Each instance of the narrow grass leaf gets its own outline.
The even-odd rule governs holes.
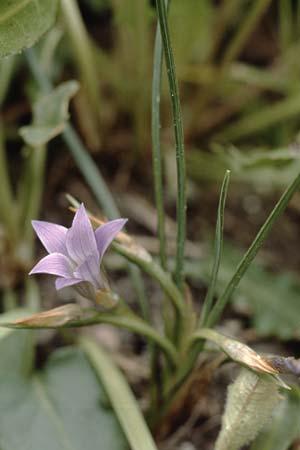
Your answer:
[[[212,306],[219,270],[222,255],[223,243],[224,214],[226,200],[230,178],[230,171],[227,170],[222,184],[219,202],[217,220],[215,235],[215,244],[214,259],[211,276],[211,280],[209,286],[204,302],[203,307],[201,314],[200,326],[205,325],[207,318]]]
[[[217,322],[232,294],[240,282],[268,235],[277,219],[282,215],[295,191],[299,189],[300,183],[300,175],[298,175],[286,190],[259,231],[256,237],[240,262],[235,272],[211,311],[207,320],[206,326],[211,327]]]
[[[185,163],[184,140],[181,112],[178,84],[176,75],[175,64],[171,43],[167,17],[167,10],[165,0],[156,0],[158,16],[160,27],[168,77],[173,119],[176,153],[177,175],[177,238],[176,255],[175,278],[178,288],[183,289],[184,276],[183,272],[184,254],[186,234],[186,168]]]

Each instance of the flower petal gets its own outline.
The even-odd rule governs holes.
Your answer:
[[[38,237],[46,249],[50,254],[55,252],[60,253],[67,255],[66,244],[65,245],[66,240],[67,228],[56,224],[43,221],[33,220],[31,223]]]
[[[57,278],[55,281],[55,285],[57,291],[66,287],[70,287],[74,285],[82,282],[82,280],[78,278],[75,278],[72,277],[68,278]]]
[[[75,215],[73,220],[72,227],[68,230],[66,238],[66,245],[69,256],[78,264],[82,264],[88,256],[93,255],[99,259],[99,255],[98,251],[94,232],[90,221],[87,215],[85,208],[83,204],[81,204]]]
[[[98,249],[99,253],[100,261],[108,247],[118,233],[124,226],[128,219],[124,219],[120,218],[120,219],[113,220],[106,223],[96,229],[95,234]]]
[[[65,255],[58,253],[53,253],[48,255],[39,261],[34,268],[30,271],[29,275],[40,273],[45,273],[59,276],[65,278],[70,278],[72,275],[71,263],[69,259]]]
[[[91,255],[79,266],[78,267],[74,273],[74,276],[79,278],[85,281],[92,283],[95,289],[99,289],[104,286],[103,285],[100,274],[99,260],[97,256]]]
[[[66,287],[70,287],[72,288],[79,294],[83,297],[88,299],[92,301],[96,301],[96,292],[93,286],[90,282],[80,280],[80,279],[76,278],[72,278],[68,279],[58,278],[55,283],[57,291]]]

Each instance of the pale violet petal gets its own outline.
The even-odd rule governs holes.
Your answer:
[[[31,223],[38,237],[44,246],[46,250],[50,253],[55,253],[53,252],[61,253],[67,256],[66,244],[66,240],[67,228],[56,224],[43,221],[33,220]]]
[[[73,220],[72,227],[68,230],[66,238],[66,245],[69,257],[73,260],[78,264],[82,264],[88,256],[93,255],[99,259],[99,255],[96,242],[94,231],[92,227],[91,223],[88,217],[83,204],[81,204],[75,215]]]
[[[30,272],[29,275],[40,273],[44,273],[59,276],[64,278],[68,278],[72,276],[71,262],[65,255],[58,253],[53,253],[48,255],[39,261]]]
[[[77,278],[69,277],[71,278],[58,278],[55,280],[55,284],[56,290],[59,290],[64,288],[73,286],[74,285],[82,282],[82,280]]]
[[[57,291],[64,288],[69,287],[74,290],[83,297],[88,299],[92,301],[96,301],[96,292],[94,286],[90,283],[86,281],[83,281],[77,278],[72,278],[68,279],[58,278],[55,283]]]
[[[118,233],[123,227],[127,221],[127,219],[119,218],[121,219],[116,219],[108,222],[104,224],[96,229],[95,234],[97,245],[99,253],[100,261],[108,247]]]
[[[102,288],[103,284],[101,280],[99,262],[98,257],[91,255],[79,266],[77,268],[75,272],[74,271],[74,276],[79,278],[85,281],[87,281],[93,284],[93,285],[96,290]]]

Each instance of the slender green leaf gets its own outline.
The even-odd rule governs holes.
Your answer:
[[[298,175],[291,183],[282,196],[259,231],[257,235],[237,267],[231,279],[225,288],[224,291],[218,299],[211,312],[208,318],[207,326],[213,326],[217,321],[230,298],[230,297],[240,282],[254,258],[257,254],[260,248],[267,237],[275,221],[279,218],[286,208],[291,198],[300,185],[300,175]]]
[[[170,97],[172,108],[176,153],[177,175],[177,236],[176,255],[175,278],[178,287],[182,290],[184,281],[183,268],[184,254],[186,234],[186,171],[185,162],[184,139],[181,111],[178,84],[176,75],[175,66],[169,30],[165,0],[156,0],[157,10],[161,33],[162,41],[165,57],[169,85]]]
[[[58,4],[58,0],[1,0],[0,5],[0,57],[19,52],[33,45],[54,23]]]
[[[157,25],[155,41],[153,69],[152,88],[152,126],[151,130],[152,136],[152,156],[153,164],[154,184],[155,198],[157,214],[157,228],[160,246],[160,263],[162,268],[166,269],[166,247],[165,224],[164,198],[163,193],[163,170],[162,163],[161,140],[161,116],[160,112],[161,94],[162,63],[163,59],[162,41],[159,23]]]
[[[224,212],[227,194],[230,177],[230,171],[227,171],[224,178],[221,190],[219,201],[217,220],[215,235],[215,242],[214,263],[212,269],[211,279],[207,293],[204,302],[201,314],[200,326],[206,322],[209,313],[213,302],[219,269],[221,261],[223,245]]]
[[[80,341],[82,347],[86,353],[102,383],[110,400],[124,432],[130,444],[132,450],[157,450],[156,446],[144,419],[137,403],[131,391],[125,378],[109,357],[100,346],[88,339],[82,338]]]
[[[249,268],[246,275],[243,278],[238,288],[232,296],[233,303],[238,309],[250,315],[251,324],[260,336],[276,336],[282,339],[291,339],[300,337],[299,321],[300,309],[299,296],[300,298],[300,285],[298,280],[289,273],[274,274],[267,271],[265,267],[261,263],[255,262]],[[221,268],[220,268],[216,290],[219,295],[223,292],[231,277],[238,263],[242,256],[241,252],[235,249],[227,243],[224,248]],[[197,279],[202,278],[205,282],[209,282],[212,262],[212,260],[206,259],[195,266],[188,264],[186,268],[188,275]]]

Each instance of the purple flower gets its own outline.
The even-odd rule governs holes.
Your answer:
[[[104,254],[111,242],[127,221],[127,219],[117,219],[106,223],[99,227],[94,231],[83,204],[81,204],[74,217],[70,230],[60,225],[42,221],[32,221],[32,225],[37,235],[49,254],[39,261],[29,274],[45,273],[57,276],[55,283],[57,290],[72,286],[78,293],[87,298],[95,301],[97,297],[97,292],[105,287],[100,272],[100,264]]]

